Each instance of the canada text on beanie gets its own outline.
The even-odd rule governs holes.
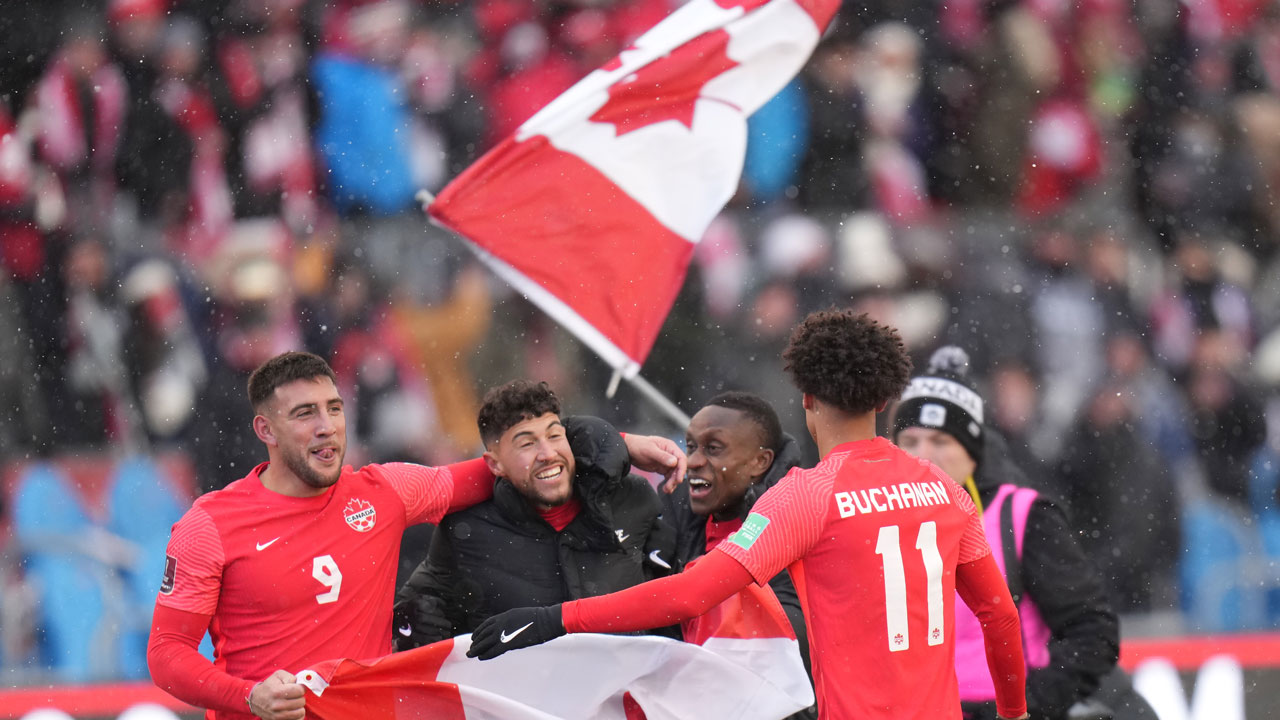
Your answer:
[[[952,436],[962,445],[975,462],[981,463],[983,441],[984,401],[968,382],[967,373],[969,358],[963,349],[953,346],[944,346],[933,353],[925,373],[912,379],[903,394],[894,414],[893,433],[895,437],[904,429],[910,427],[925,427],[939,430]]]

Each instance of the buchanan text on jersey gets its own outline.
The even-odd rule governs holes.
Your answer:
[[[950,504],[951,500],[943,481],[929,481],[921,483],[901,483],[850,492],[838,492],[833,495],[842,519],[861,513],[864,514],[916,507]]]

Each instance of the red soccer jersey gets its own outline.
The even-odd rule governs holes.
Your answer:
[[[266,463],[226,488],[201,496],[173,528],[168,548],[168,564],[157,604],[213,617],[209,629],[215,648],[215,666],[233,676],[258,681],[280,668],[295,673],[318,661],[342,657],[359,660],[390,654],[392,605],[401,536],[407,524],[439,522],[450,503],[453,484],[450,470],[403,463],[344,468],[339,481],[323,495],[307,498],[288,497],[266,489],[258,478]]]
[[[891,718],[960,718],[958,691],[954,667],[954,607],[956,567],[990,553],[979,516],[970,497],[935,466],[907,454],[881,437],[837,446],[813,470],[793,470],[758,500],[742,528],[717,548],[739,561],[760,583],[789,567],[806,617],[816,695],[822,716],[831,720]]]

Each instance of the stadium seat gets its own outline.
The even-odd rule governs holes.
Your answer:
[[[38,596],[41,659],[46,668],[65,681],[88,681],[103,664],[94,652],[101,644],[102,592],[100,581],[104,569],[99,561],[84,552],[83,545],[92,525],[68,479],[52,465],[39,463],[27,467],[17,481],[12,510],[13,534],[23,558],[26,574]]]
[[[122,606],[111,613],[119,619],[118,657],[120,676],[127,679],[147,678],[145,654],[151,616],[164,571],[166,547],[171,527],[182,516],[186,502],[180,499],[160,465],[149,457],[135,456],[121,461],[114,472],[108,492],[106,528],[110,533],[131,543],[138,549],[134,562],[122,568],[124,587]]]
[[[1251,512],[1216,498],[1206,496],[1185,506],[1182,523],[1183,547],[1181,570],[1181,587],[1182,603],[1190,629],[1201,631],[1226,631],[1258,628],[1266,625],[1266,585],[1259,585],[1257,579],[1262,570],[1258,563],[1265,563],[1259,526]]]
[[[1266,608],[1267,624],[1271,628],[1280,627],[1280,509],[1277,505],[1277,494],[1280,489],[1280,455],[1268,446],[1264,446],[1254,456],[1249,477],[1249,493],[1250,503],[1258,518],[1258,527],[1261,537],[1263,554],[1258,562],[1268,581]]]

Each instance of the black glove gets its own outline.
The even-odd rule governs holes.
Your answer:
[[[549,641],[565,634],[560,604],[548,607],[527,607],[513,609],[485,619],[473,632],[467,656],[484,660],[492,659],[510,650],[528,647]]]
[[[397,652],[413,649],[455,636],[454,628],[449,619],[432,610],[425,598],[418,596],[408,599],[402,599],[393,606],[393,648]]]

